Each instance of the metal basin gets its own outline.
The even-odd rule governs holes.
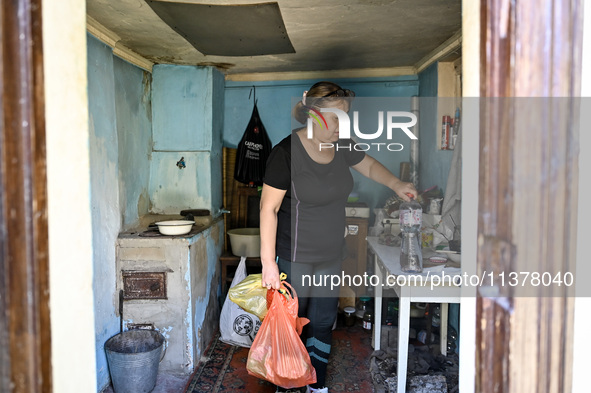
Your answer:
[[[237,256],[254,257],[260,257],[260,228],[235,228],[237,229],[232,229],[227,232],[230,239],[230,243],[233,255]]]

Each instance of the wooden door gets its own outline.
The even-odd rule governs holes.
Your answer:
[[[480,153],[478,236],[478,273],[502,274],[553,271],[574,272],[577,206],[578,162],[578,126],[578,103],[576,98],[580,93],[582,23],[582,0],[553,0],[541,2],[536,0],[481,0],[481,70]],[[500,297],[493,297],[479,292],[477,299],[476,372],[476,392],[571,392],[571,377],[573,302],[566,287],[558,288],[552,293],[543,288],[526,298],[516,288],[498,286]],[[547,97],[564,97],[552,101]]]
[[[41,9],[41,0],[3,0],[0,9],[1,46],[0,51],[0,99],[2,110],[0,121],[0,361],[0,391],[17,393],[52,392],[51,369],[51,342],[49,312],[47,209],[45,135]]]

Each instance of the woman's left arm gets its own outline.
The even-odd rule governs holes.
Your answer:
[[[353,168],[363,175],[373,180],[390,188],[401,198],[407,202],[411,199],[405,194],[412,194],[415,199],[418,195],[417,191],[412,183],[402,181],[394,175],[383,165],[372,157],[366,154],[362,161],[351,167]]]

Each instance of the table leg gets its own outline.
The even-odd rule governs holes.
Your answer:
[[[447,353],[447,341],[448,337],[447,333],[448,327],[447,328],[448,322],[448,309],[449,303],[441,303],[440,329],[440,336],[441,354],[445,356]]]
[[[226,261],[222,261],[221,264],[221,291],[222,301],[224,301],[227,293],[227,270],[228,266]]]
[[[408,356],[408,346],[410,323],[410,295],[408,287],[403,286],[401,289],[399,299],[399,310],[398,333],[398,351],[397,356],[398,356],[397,379],[397,393],[404,393],[406,390],[407,368]]]
[[[383,275],[381,269],[379,265],[377,254],[374,254],[375,272],[379,279],[378,284],[375,288],[374,311],[373,341],[373,346],[374,350],[379,350],[381,346],[381,319],[382,301],[383,289],[381,285],[383,281]]]

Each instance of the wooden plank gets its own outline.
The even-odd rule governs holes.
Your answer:
[[[483,66],[481,74],[481,95],[488,98],[481,102],[479,214],[478,219],[478,272],[508,273],[514,272],[574,272],[577,205],[578,151],[578,128],[572,119],[578,119],[578,102],[571,97],[580,95],[581,0],[555,0],[542,3],[532,0],[482,0],[481,5],[481,58]],[[477,392],[557,392],[570,391],[571,382],[570,367],[572,347],[572,297],[565,286],[548,289],[533,285],[527,293],[519,288],[497,288],[503,297],[489,297],[480,293],[477,303]]]
[[[3,1],[1,6],[2,68],[1,91],[2,117],[0,127],[1,154],[0,163],[2,186],[0,192],[1,206],[0,223],[2,242],[0,258],[3,262],[0,273],[3,283],[3,314],[8,317],[2,330],[2,341],[8,343],[0,348],[3,360],[9,358],[8,366],[3,366],[1,386],[3,390],[8,386],[11,392],[51,392],[51,335],[49,311],[47,208],[45,134],[41,0],[20,0],[16,1]]]

